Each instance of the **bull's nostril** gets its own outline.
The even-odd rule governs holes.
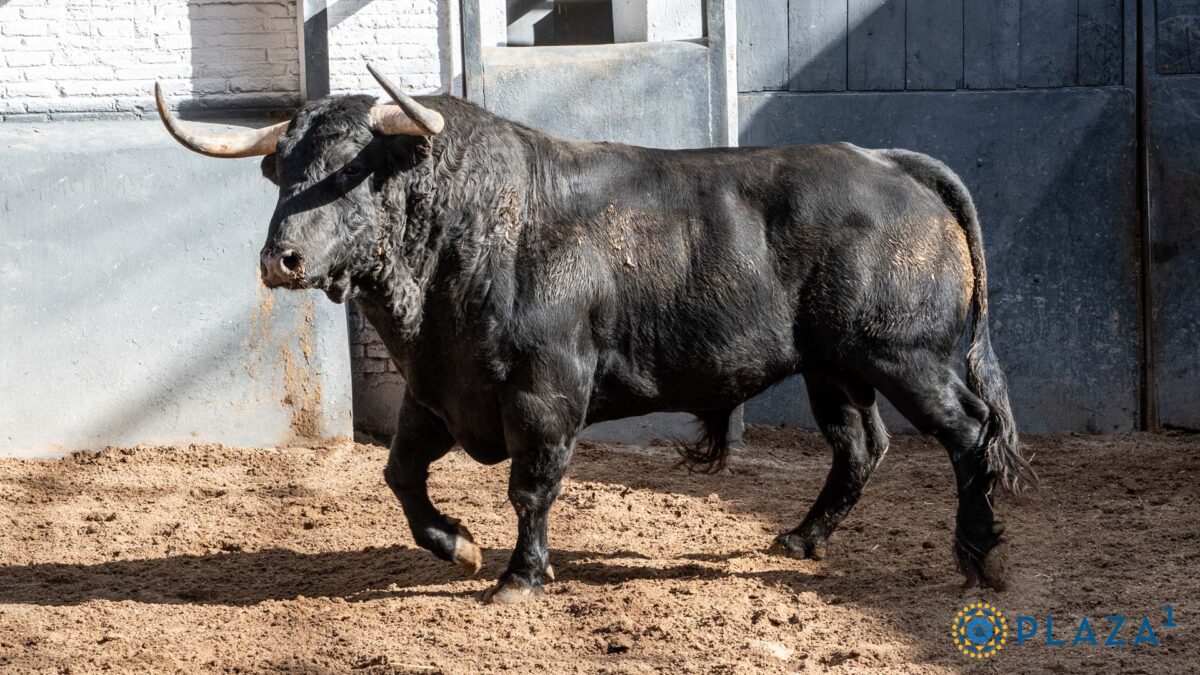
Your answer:
[[[287,250],[282,254],[280,261],[284,269],[291,274],[296,275],[300,273],[302,265],[302,258],[299,254],[292,250]]]

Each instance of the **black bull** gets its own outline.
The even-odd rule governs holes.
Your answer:
[[[738,405],[788,376],[803,373],[816,420],[833,449],[832,469],[814,505],[798,527],[776,538],[777,551],[820,558],[833,531],[854,505],[889,444],[874,398],[881,392],[921,431],[935,436],[949,451],[959,488],[954,551],[968,581],[1003,587],[1003,539],[989,499],[994,483],[1018,492],[1037,481],[1019,452],[1004,379],[990,345],[984,260],[978,219],[968,191],[948,168],[927,156],[900,150],[867,150],[848,145],[672,151],[554,139],[449,96],[421,100],[446,120],[442,134],[379,133],[369,97],[351,96],[311,102],[298,113],[263,162],[263,172],[281,188],[263,255],[263,279],[271,286],[324,289],[335,302],[351,296],[381,336],[408,385],[384,477],[401,503],[417,543],[474,574],[482,557],[466,528],[437,510],[427,493],[427,468],[456,444],[487,465],[511,459],[509,493],[520,527],[512,560],[485,600],[513,601],[537,591],[554,574],[547,553],[547,519],[580,431],[590,423],[659,411],[686,411],[700,418],[704,434],[684,455],[698,467],[719,468],[726,457],[731,413]],[[960,341],[970,321],[971,335],[963,379]]]

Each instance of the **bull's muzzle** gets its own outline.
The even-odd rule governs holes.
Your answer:
[[[285,287],[296,288],[304,275],[303,257],[293,249],[282,250],[266,249],[261,252],[260,261],[261,277],[263,282],[268,288]]]

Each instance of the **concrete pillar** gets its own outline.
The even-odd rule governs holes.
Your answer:
[[[306,100],[314,100],[329,95],[331,90],[329,65],[328,12],[326,0],[299,0],[297,13],[298,47],[301,97]]]
[[[650,42],[695,39],[703,37],[702,0],[612,0],[614,41],[618,43],[633,42]]]
[[[481,34],[481,42],[483,47],[502,46],[507,46],[507,5],[506,0],[479,0],[479,15]]]

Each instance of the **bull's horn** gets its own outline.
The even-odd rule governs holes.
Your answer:
[[[397,105],[385,104],[377,104],[372,107],[369,116],[371,128],[384,135],[416,135],[429,136],[431,132],[411,118],[404,110]]]
[[[438,113],[425,107],[401,91],[368,62],[367,69],[380,85],[391,97],[408,118],[416,123],[417,131],[401,131],[393,133],[403,133],[419,135],[435,135],[442,131],[445,123],[443,117]],[[391,133],[381,129],[379,130],[384,133]]]
[[[184,128],[170,113],[162,93],[160,85],[155,82],[155,97],[160,118],[173,138],[189,149],[211,157],[226,158],[235,158],[265,155],[274,152],[279,138],[287,129],[289,122],[282,122],[264,128],[235,132],[203,132]]]

